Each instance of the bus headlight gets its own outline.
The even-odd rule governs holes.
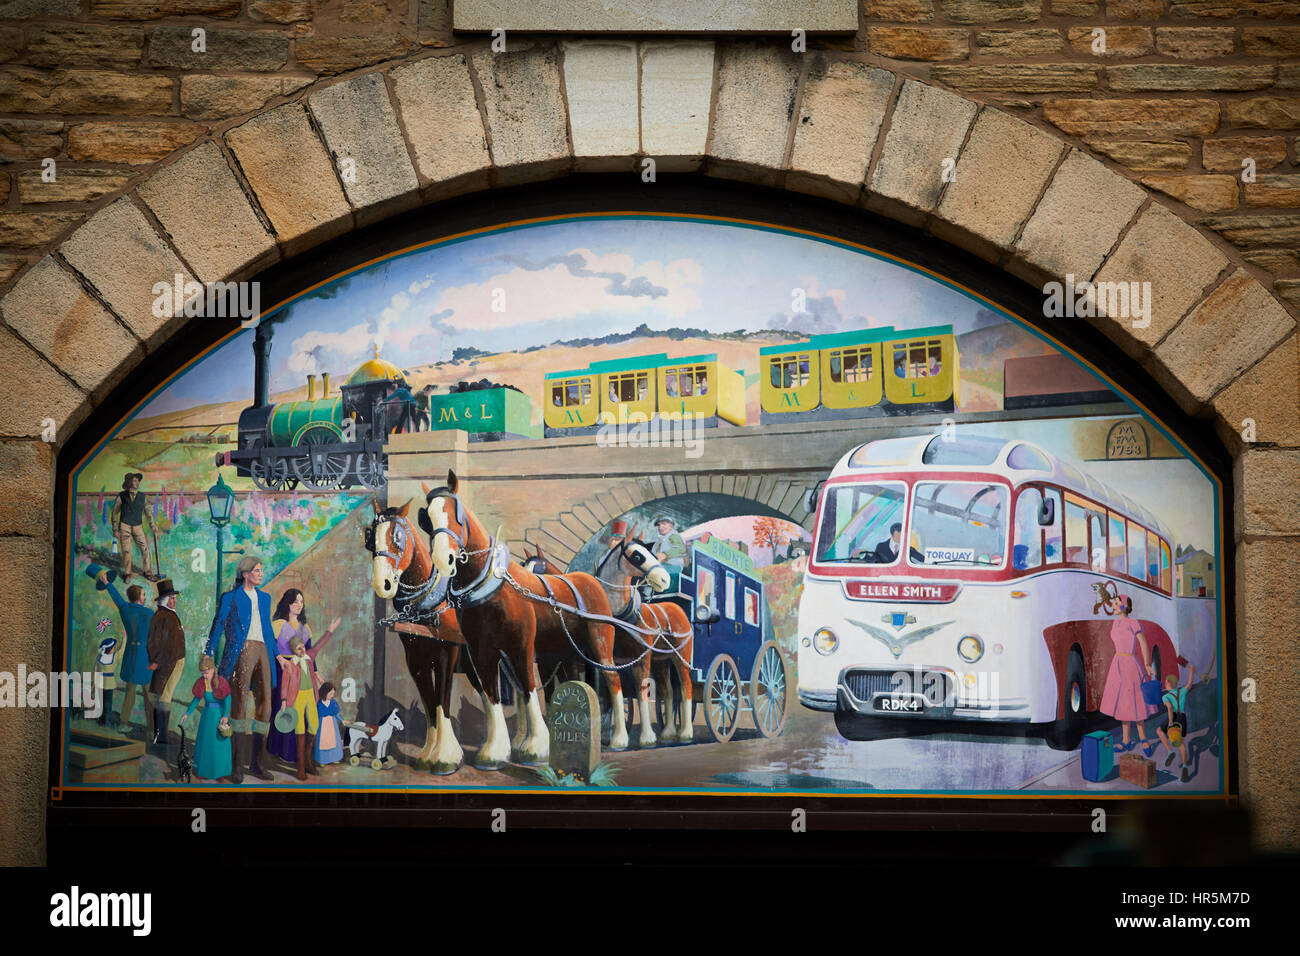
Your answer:
[[[839,640],[832,630],[823,627],[814,632],[813,639],[813,644],[817,651],[823,655],[830,655],[838,648]]]
[[[983,641],[977,635],[969,635],[962,638],[958,643],[957,650],[962,659],[970,663],[976,662],[982,658],[984,651]]]

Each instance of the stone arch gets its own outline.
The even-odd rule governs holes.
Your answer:
[[[49,658],[55,450],[145,356],[183,333],[185,319],[152,311],[154,281],[246,279],[352,229],[448,196],[588,171],[637,171],[641,157],[654,157],[659,173],[693,170],[829,198],[915,225],[1031,283],[1087,277],[1154,282],[1151,324],[1140,328],[1105,314],[1091,321],[1118,347],[1140,362],[1179,405],[1214,429],[1235,457],[1235,547],[1238,578],[1235,613],[1241,673],[1283,672],[1276,662],[1296,660],[1288,637],[1300,626],[1287,569],[1300,557],[1300,400],[1295,315],[1254,277],[1259,273],[1217,235],[1188,223],[1144,187],[1066,137],[965,96],[832,52],[794,58],[781,48],[733,42],[603,39],[564,43],[534,42],[495,57],[485,47],[416,56],[314,83],[252,115],[221,124],[70,226],[45,255],[0,291],[0,362],[24,372],[24,387],[0,409],[3,442],[4,558],[21,600],[9,610],[15,653],[32,661]],[[1269,728],[1296,720],[1294,696],[1275,694],[1241,711],[1238,745],[1249,754],[1241,779],[1275,840],[1296,842],[1294,799],[1281,780],[1296,757]],[[39,775],[8,807],[39,820],[44,798]],[[952,159],[956,180],[936,175]],[[8,737],[34,735],[26,723]]]

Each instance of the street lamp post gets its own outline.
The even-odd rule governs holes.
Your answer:
[[[225,553],[238,554],[243,553],[243,548],[236,548],[227,553],[223,548],[223,533],[225,525],[229,523],[235,497],[232,489],[225,482],[219,472],[218,482],[206,491],[210,514],[210,520],[217,530],[217,577],[216,598],[219,607],[223,577],[223,557]]]

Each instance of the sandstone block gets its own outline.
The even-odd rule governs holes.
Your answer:
[[[1147,197],[1139,187],[1077,149],[1069,154],[1056,172],[1016,244],[1015,255],[1010,267],[1016,273],[1034,281],[1073,275],[1080,280],[1092,277],[1124,228]]]
[[[686,41],[672,42],[647,41],[641,45],[641,143],[644,154],[654,157],[658,166],[668,171],[695,169],[705,153],[713,89],[715,46],[713,42]]]
[[[194,140],[206,129],[202,126],[185,122],[111,122],[107,123],[82,123],[71,126],[68,131],[68,155],[72,160],[105,162],[137,165],[155,162]]]
[[[1243,270],[1238,270],[1216,289],[1181,322],[1156,349],[1155,360],[1167,373],[1171,395],[1189,410],[1199,407],[1293,332],[1296,323],[1262,285]]]
[[[0,283],[6,283],[28,263],[29,256],[21,253],[0,253]]]
[[[833,62],[819,55],[809,63],[794,141],[787,187],[853,203],[858,198],[893,88],[894,76],[889,72],[846,61]]]
[[[1151,29],[1146,27],[1118,26],[1104,26],[1104,50],[1095,50],[1097,37],[1093,33],[1095,27],[1071,27],[1067,32],[1069,43],[1076,52],[1089,56],[1111,59],[1115,58],[1143,56],[1151,53],[1154,43]]]
[[[1271,25],[1267,27],[1244,27],[1242,31],[1242,40],[1243,52],[1248,56],[1293,57],[1300,56],[1300,27]]]
[[[1242,435],[1250,421],[1254,429],[1254,443],[1290,446],[1300,445],[1300,389],[1281,387],[1284,383],[1300,381],[1300,337],[1291,335],[1271,352],[1216,394],[1211,401],[1215,416],[1216,428],[1229,449],[1235,453],[1243,443]]]
[[[969,54],[969,38],[966,30],[892,26],[868,26],[867,31],[868,48],[874,53],[889,58],[932,61],[965,59]]]
[[[1155,33],[1157,52],[1163,55],[1195,61],[1233,55],[1235,45],[1233,28],[1210,27],[1157,27]]]
[[[1219,104],[1213,100],[1084,99],[1047,100],[1043,108],[1045,118],[1068,134],[1084,137],[1147,134],[1170,136],[1204,136],[1214,132],[1219,124]]]
[[[82,219],[84,214],[80,212],[38,212],[0,211],[0,246],[27,248],[44,246],[68,228]]]
[[[1279,279],[1274,281],[1273,286],[1274,294],[1280,299],[1288,303],[1294,307],[1300,310],[1300,280],[1294,279]]]
[[[1119,91],[1237,91],[1262,89],[1272,85],[1274,76],[1273,66],[1196,66],[1181,64],[1135,64],[1106,67],[1106,73],[1110,88]]]
[[[32,160],[55,156],[63,150],[63,122],[57,121],[14,119],[0,119],[0,159],[11,160]]]
[[[40,16],[65,16],[72,17],[78,14],[79,0],[0,0],[0,19],[24,19]]]
[[[243,0],[90,0],[91,15],[107,19],[150,20],[174,16],[197,16],[234,17],[239,14]]]
[[[288,96],[310,83],[311,78],[288,76],[262,77],[236,77],[194,75],[181,78],[180,94],[181,112],[187,117],[203,120],[217,120],[259,111],[275,97]]]
[[[570,160],[570,147],[558,52],[553,45],[516,46],[498,55],[483,49],[472,55],[471,62],[483,92],[491,153],[499,184],[510,184],[545,177],[568,167]]]
[[[1163,174],[1142,177],[1141,181],[1144,185],[1171,196],[1186,204],[1203,211],[1218,212],[1230,210],[1238,206],[1238,184],[1235,177],[1224,175],[1189,175]]]
[[[984,31],[976,34],[976,45],[982,55],[992,55],[1019,58],[1059,52],[1065,44],[1059,30],[1043,28],[1041,29],[1019,30],[1005,29]]]
[[[1094,140],[1087,143],[1091,148],[1129,168],[1142,171],[1157,170],[1183,169],[1190,163],[1192,150],[1189,144],[1176,141],[1140,141]]]
[[[139,342],[95,300],[85,292],[81,284],[48,255],[26,272],[0,303],[5,321],[54,366],[62,371],[89,393],[105,393],[122,380],[144,355]]]
[[[320,74],[334,74],[402,57],[412,51],[413,44],[403,36],[396,34],[382,34],[373,36],[316,36],[299,38],[294,41],[294,53],[297,63],[307,69]]]
[[[255,20],[287,24],[310,21],[321,0],[252,0],[248,6],[250,17]]]
[[[287,64],[289,53],[289,38],[285,34],[266,30],[240,30],[220,28],[205,28],[204,53],[193,50],[192,26],[160,26],[150,33],[148,61],[151,66],[186,70],[275,71]]]
[[[1235,245],[1245,247],[1276,245],[1295,247],[1300,246],[1300,214],[1251,214],[1208,217],[1202,223],[1218,232]]]
[[[1090,91],[1097,87],[1098,67],[1080,64],[1002,64],[986,66],[935,66],[930,73],[935,81],[958,89],[985,92],[1008,92],[1023,93]]]
[[[943,195],[930,229],[937,235],[968,249],[991,261],[1011,245],[1021,225],[1026,221],[1065,148],[1059,140],[999,110],[985,108],[978,116],[954,170],[955,176]],[[1015,168],[1015,176],[1004,175],[1007,168]]]
[[[801,63],[799,57],[784,51],[775,54],[769,47],[746,44],[724,44],[719,47],[717,102],[710,139],[711,170],[770,184],[778,181],[783,167],[787,140],[793,116]]]
[[[1244,184],[1245,205],[1252,206],[1300,208],[1300,174],[1266,174],[1258,176],[1256,182]]]
[[[1205,140],[1202,145],[1202,164],[1208,170],[1241,172],[1243,159],[1250,158],[1254,160],[1256,169],[1268,169],[1286,160],[1286,143],[1282,137],[1256,137],[1240,136]]]
[[[184,321],[184,317],[154,316],[153,308],[156,297],[152,287],[159,282],[172,286],[178,273],[183,283],[193,278],[128,197],[122,197],[95,213],[62,244],[60,252],[68,263],[95,289],[114,312],[151,348],[162,342]]]
[[[354,223],[352,213],[342,190],[333,164],[311,126],[303,104],[287,103],[255,117],[226,133],[226,140],[286,252],[291,255],[350,229]]]
[[[393,70],[391,74],[398,106],[411,146],[417,171],[426,182],[432,183],[431,194],[443,195],[469,188],[480,188],[487,185],[487,174],[491,164],[481,115],[477,107],[467,62],[463,55],[423,59]]]
[[[1096,323],[1131,356],[1140,356],[1163,337],[1201,297],[1204,290],[1221,274],[1228,263],[1224,256],[1199,232],[1161,205],[1152,204],[1139,217],[1095,276],[1096,282],[1150,282],[1150,323],[1142,328],[1136,319],[1102,319]]]
[[[947,18],[955,23],[978,24],[1010,20],[1019,21],[1033,21],[1038,19],[1042,11],[1042,0],[939,0],[939,7]]]
[[[41,169],[24,170],[18,175],[19,201],[25,203],[70,202],[90,201],[123,189],[132,176],[129,172],[90,168],[81,168],[65,165],[57,167],[56,181],[44,182]]]
[[[311,94],[310,105],[335,165],[341,172],[345,193],[357,212],[357,223],[364,225],[396,212],[411,208],[419,204],[419,184],[382,76],[370,72]]]
[[[170,236],[183,257],[193,268],[202,282],[223,281],[251,274],[278,258],[278,249],[273,238],[258,218],[219,147],[208,141],[200,145],[141,184],[137,191]]]
[[[51,72],[16,67],[0,70],[0,102],[7,103],[8,112],[27,113],[151,115],[163,115],[171,110],[173,81],[170,77],[133,75],[95,70],[55,70]]]
[[[576,169],[598,171],[631,169],[641,145],[638,117],[638,57],[636,45],[630,41],[593,40],[565,42],[563,71]]]
[[[486,32],[499,27],[506,30],[561,33],[649,33],[660,32],[689,33],[705,31],[728,32],[776,31],[787,34],[799,26],[812,32],[853,32],[858,24],[856,0],[751,0],[742,4],[719,4],[710,0],[676,0],[672,3],[646,4],[637,0],[536,0],[532,3],[518,3],[513,0],[458,0],[453,6],[454,26],[457,31]]]
[[[54,498],[54,457],[52,444],[42,441],[0,441],[0,502],[0,536],[20,535],[50,540],[52,503]]]
[[[144,32],[139,26],[97,25],[70,23],[50,23],[32,27],[27,42],[25,62],[33,66],[50,67],[89,66],[131,68],[139,65],[144,45]]]
[[[1300,129],[1300,96],[1267,96],[1226,102],[1224,108],[1224,121],[1229,124],[1238,126],[1276,130]]]
[[[908,79],[902,86],[882,151],[871,173],[866,201],[867,207],[913,224],[919,224],[934,207],[943,188],[944,160],[956,161],[962,143],[976,113],[976,105],[969,100]]]
[[[1135,19],[1150,20],[1163,16],[1166,0],[1106,0],[1106,13],[1109,18],[1130,20]]]
[[[57,371],[42,357],[5,327],[0,327],[0,366],[10,370],[22,383],[22,388],[11,392],[7,401],[0,405],[0,435],[40,439],[47,419],[53,419],[59,441],[66,439],[80,422],[88,409],[85,393]],[[0,548],[6,542],[14,539],[0,538]]]
[[[1300,484],[1295,481],[1295,475],[1300,472],[1300,451],[1276,449],[1247,448],[1237,457],[1234,468],[1237,525],[1235,530],[1240,535],[1296,534],[1300,529]]]
[[[909,22],[922,22],[934,20],[933,0],[864,0],[863,6],[864,16],[869,20]]]
[[[1295,271],[1300,271],[1300,251],[1291,249],[1287,250],[1277,249],[1262,249],[1258,250],[1242,250],[1241,255],[1244,260],[1276,274],[1282,274]]]

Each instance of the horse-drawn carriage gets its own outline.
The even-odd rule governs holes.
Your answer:
[[[690,699],[703,701],[705,723],[716,742],[726,742],[734,736],[742,714],[748,710],[759,733],[765,737],[775,737],[783,731],[787,714],[788,673],[785,657],[770,636],[770,620],[762,584],[749,557],[714,536],[693,542],[690,568],[682,573],[678,591],[651,596],[651,604],[666,601],[680,605],[693,625],[689,667],[694,687]],[[663,708],[671,696],[663,688],[657,693],[661,724],[664,720]],[[688,727],[693,719],[693,714],[686,717]]]

